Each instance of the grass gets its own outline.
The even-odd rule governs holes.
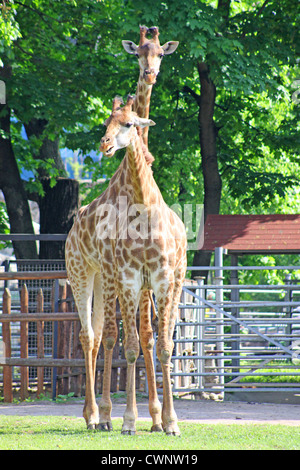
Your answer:
[[[142,450],[146,451],[157,450],[262,450],[300,450],[300,427],[281,425],[236,424],[232,425],[213,424],[209,425],[190,422],[180,422],[182,437],[167,436],[161,433],[149,433],[150,421],[137,421],[137,432],[135,436],[121,436],[122,419],[113,419],[114,432],[110,433],[104,433],[86,430],[83,418],[50,416],[0,416],[0,450],[6,450],[121,450]]]

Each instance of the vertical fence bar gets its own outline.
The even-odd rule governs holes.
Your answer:
[[[205,351],[205,345],[203,340],[204,338],[204,324],[205,310],[204,306],[203,301],[197,298],[196,299],[196,306],[203,306],[203,308],[196,308],[196,315],[197,330],[196,338],[202,341],[196,342],[196,352],[197,356],[204,357]],[[203,375],[205,371],[205,359],[196,359],[196,368],[199,374],[198,381],[198,387],[201,392],[205,385],[205,376]],[[203,299],[205,296],[205,288],[203,288],[205,277],[195,277],[198,284],[198,289],[197,287],[196,294]]]
[[[20,357],[25,359],[28,358],[28,322],[22,321],[20,327]],[[23,402],[28,396],[29,378],[29,371],[27,366],[21,366],[20,369],[21,382],[20,387],[20,397]],[[26,284],[23,284],[21,291],[21,313],[28,314],[28,292]]]
[[[68,323],[64,321],[58,323],[57,349],[57,358],[64,358],[65,356],[66,330],[66,323]],[[65,313],[67,308],[65,300],[66,300],[66,284],[64,281],[63,283],[59,282],[58,303],[58,309],[57,311],[61,313]],[[60,366],[57,370],[57,393],[61,395],[66,394],[64,388],[64,374],[66,369]]]
[[[58,322],[54,320],[53,325],[53,359],[57,359],[58,355]],[[55,279],[53,290],[53,299],[52,303],[54,312],[58,312],[59,304],[59,281]],[[56,401],[57,387],[57,367],[53,367],[52,378],[52,399]]]
[[[39,359],[44,358],[44,321],[37,321],[37,356]],[[37,397],[39,398],[43,392],[44,380],[44,367],[37,367]],[[36,309],[37,313],[43,313],[44,309],[44,299],[43,292],[41,288],[39,288],[36,301]]]
[[[216,347],[218,351],[217,355],[224,357],[224,317],[222,313],[218,310],[216,310],[216,315],[217,323],[216,328],[217,338],[221,338],[216,341]],[[224,359],[218,358],[217,360],[219,376],[219,384],[221,389],[224,390]],[[219,288],[216,291],[216,304],[222,308],[223,300],[223,289]],[[214,282],[216,286],[223,286],[223,277],[219,276],[214,278]],[[224,392],[222,392],[222,396],[224,396]]]
[[[231,332],[238,340],[231,342],[231,349],[238,351],[233,354],[237,356],[232,360],[233,371],[238,371],[240,366],[240,336],[239,338],[240,332],[240,326],[237,322],[231,325]],[[238,303],[240,300],[240,293],[238,288],[231,289],[231,294],[230,298],[232,302]],[[231,285],[236,286],[239,284],[238,270],[231,271],[230,281]],[[240,319],[240,307],[231,307],[231,313],[235,318]],[[231,263],[234,267],[238,265],[238,257],[235,255],[231,255]]]
[[[292,290],[287,288],[285,296],[285,301],[287,302],[291,302],[292,300]],[[286,337],[289,338],[292,332],[292,327],[291,323],[287,323],[285,330],[286,332]],[[292,283],[291,279],[291,275],[290,273],[285,275],[285,284],[289,287]],[[292,311],[291,307],[286,307],[285,311],[287,315],[285,315],[287,319],[291,319],[292,315]],[[292,345],[291,341],[286,341],[285,344],[288,347]]]
[[[78,359],[83,357],[83,351],[80,342],[79,335],[81,326],[79,321],[75,321],[74,324],[73,347],[73,358]],[[82,392],[83,376],[82,369],[77,368],[73,370],[74,375],[71,380],[71,384],[73,383],[72,389],[74,392],[75,396],[81,396]],[[73,307],[75,313],[77,309],[75,302],[73,300]],[[71,288],[69,284],[68,291],[71,293]]]
[[[216,314],[217,324],[216,328],[217,338],[220,338],[220,340],[216,341],[216,347],[218,351],[217,355],[224,356],[224,317],[222,313],[218,310],[216,310]],[[221,287],[223,284],[223,248],[221,247],[215,249],[215,266],[220,268],[215,271],[215,276],[214,281],[215,285]],[[224,359],[218,358],[217,362],[218,366],[219,376],[219,384],[221,389],[224,390]],[[222,308],[223,308],[223,289],[219,288],[216,291],[216,304]],[[222,396],[224,396],[224,392],[222,392]]]
[[[72,341],[72,321],[64,321],[65,337],[65,346],[64,355],[67,359],[71,359]],[[71,380],[71,369],[69,366],[65,371],[66,375],[63,379],[63,392],[66,396],[70,392]],[[70,295],[70,287],[66,281],[65,286],[65,312],[72,312],[71,303],[69,299]]]
[[[12,382],[12,370],[11,366],[3,366],[3,384],[4,392],[3,390],[4,398],[4,402],[10,403],[13,401]],[[2,322],[2,335],[4,347],[3,354],[5,358],[11,358],[11,333],[10,322],[6,323]],[[5,288],[3,296],[3,314],[11,314],[11,295],[9,289]]]

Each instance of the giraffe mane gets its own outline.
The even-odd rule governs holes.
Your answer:
[[[155,159],[151,152],[150,152],[148,148],[144,143],[142,137],[142,131],[140,127],[137,127],[137,131],[138,135],[139,135],[143,153],[147,164],[150,166],[151,166]]]

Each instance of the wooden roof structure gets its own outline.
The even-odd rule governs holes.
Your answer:
[[[227,250],[228,254],[277,254],[300,253],[300,214],[277,214],[273,215],[208,215],[204,227],[204,243],[201,249],[208,251],[213,251],[217,248],[222,247]]]

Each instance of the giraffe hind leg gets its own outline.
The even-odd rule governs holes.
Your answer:
[[[118,332],[116,322],[116,297],[114,292],[113,281],[109,283],[112,285],[111,289],[106,288],[104,293],[100,297],[97,293],[97,286],[95,287],[94,298],[94,313],[100,312],[103,319],[103,329],[102,342],[104,350],[104,361],[103,382],[102,395],[99,404],[99,411],[100,415],[99,424],[97,428],[102,431],[112,431],[113,429],[111,417],[112,403],[110,398],[111,378],[113,351],[116,343]]]

